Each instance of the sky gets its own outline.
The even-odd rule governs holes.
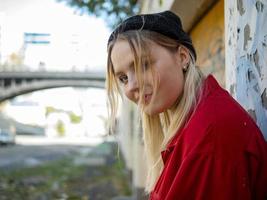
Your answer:
[[[64,71],[73,70],[74,65],[76,70],[104,70],[106,63],[106,47],[108,38],[111,31],[102,19],[87,15],[81,16],[74,14],[74,9],[67,6],[63,3],[59,3],[54,0],[0,0],[0,25],[1,27],[0,50],[5,59],[12,53],[17,53],[23,44],[25,32],[40,33],[50,33],[50,45],[30,45],[26,46],[25,57],[25,63],[30,66],[31,70],[35,70],[38,66],[39,59],[46,61],[46,70],[53,71]],[[85,111],[83,115],[85,122],[92,131],[103,125],[99,123],[98,115],[106,116],[105,91],[103,90],[91,88],[85,89],[62,88],[40,91],[18,97],[14,100],[20,102],[26,101],[37,102],[43,111],[45,106],[52,106],[59,109],[68,110],[80,115],[81,109],[81,104]],[[19,105],[12,108],[8,108],[11,116],[16,117],[21,120],[28,121],[43,123],[44,114],[40,113],[39,106],[29,106],[37,109],[35,115],[33,112],[25,118],[25,111],[23,107],[18,109]],[[95,126],[92,126],[92,120],[95,120]]]
[[[59,3],[54,0],[0,0],[0,22],[2,25],[1,44],[0,48],[4,59],[13,52],[18,52],[23,43],[23,36],[24,32],[48,33],[51,35],[49,45],[27,45],[25,53],[25,63],[33,69],[38,68],[39,62],[40,60],[45,62],[47,70],[64,70],[104,69],[106,62],[106,45],[110,30],[102,19],[91,16],[74,14],[74,9],[67,6],[63,3]]]

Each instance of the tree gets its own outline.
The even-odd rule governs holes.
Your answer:
[[[65,134],[65,126],[63,122],[64,121],[58,120],[57,125],[56,123],[56,128],[59,136],[64,136]]]
[[[64,2],[69,6],[73,7],[79,14],[92,14],[98,17],[103,17],[107,23],[110,28],[113,28],[123,20],[126,18],[139,12],[139,4],[136,2],[139,0],[56,0],[59,2]]]

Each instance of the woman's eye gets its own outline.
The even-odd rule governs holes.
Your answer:
[[[143,65],[143,69],[146,70],[150,67],[149,66],[148,62],[145,62]]]
[[[119,81],[124,84],[126,84],[128,81],[128,77],[126,75],[123,75],[119,76]]]

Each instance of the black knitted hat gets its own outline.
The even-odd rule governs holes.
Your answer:
[[[147,30],[156,32],[176,40],[180,43],[187,47],[191,52],[196,60],[197,56],[196,57],[196,52],[193,46],[192,41],[189,35],[183,30],[181,21],[179,17],[177,15],[170,11],[164,11],[164,12],[149,14],[142,14],[133,16],[128,18],[121,23],[111,34],[109,38],[108,43],[115,39],[118,35],[119,34],[127,31],[134,30]]]

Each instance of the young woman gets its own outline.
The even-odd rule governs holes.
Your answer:
[[[119,94],[123,94],[129,99],[138,105],[142,118],[145,150],[149,171],[147,179],[146,191],[150,193],[150,200],[262,200],[267,199],[267,146],[261,132],[248,114],[225,90],[221,88],[212,75],[204,77],[201,72],[195,65],[196,53],[189,35],[183,30],[179,17],[170,11],[159,13],[133,16],[127,19],[116,28],[111,35],[108,42],[107,88],[110,106],[111,119],[114,119],[118,105],[117,98]]]

